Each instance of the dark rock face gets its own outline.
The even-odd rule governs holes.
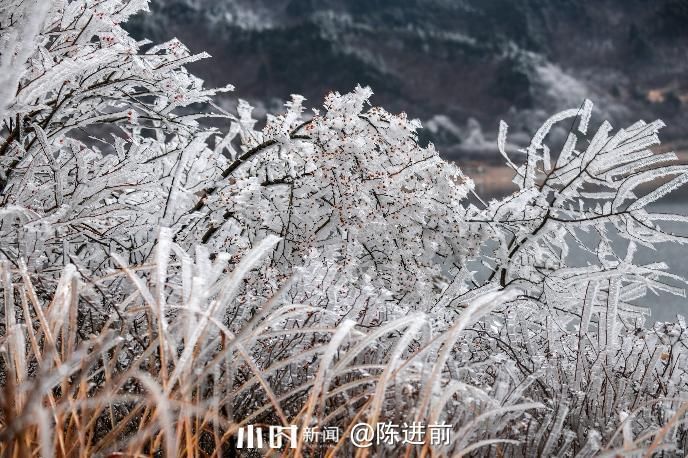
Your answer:
[[[208,50],[214,58],[194,65],[193,70],[213,85],[233,83],[240,97],[272,107],[292,93],[304,94],[315,107],[329,90],[348,91],[358,83],[371,86],[376,94],[374,102],[394,111],[403,111],[430,123],[438,115],[457,127],[456,131],[468,131],[467,122],[472,117],[489,133],[495,132],[500,117],[512,123],[512,132],[529,131],[542,121],[547,112],[578,105],[588,96],[616,126],[639,118],[663,118],[669,126],[663,137],[678,141],[688,121],[688,0],[472,0],[159,0],[151,4],[153,14],[136,18],[129,27],[134,36],[165,40],[176,36],[195,51]],[[457,135],[441,135],[447,124],[444,120],[425,136],[434,140],[451,155],[471,153],[446,142]]]

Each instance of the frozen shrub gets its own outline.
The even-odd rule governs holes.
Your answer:
[[[416,139],[419,122],[369,105],[372,90],[360,87],[347,94],[331,93],[322,109],[306,114],[303,97],[295,96],[260,129],[249,104],[240,100],[235,113],[224,112],[212,100],[221,89],[208,89],[183,66],[207,55],[192,55],[177,39],[158,46],[132,40],[119,25],[148,3],[124,0],[34,2],[15,0],[0,5],[0,345],[0,449],[3,453],[51,455],[233,453],[239,429],[250,423],[296,425],[301,430],[297,448],[284,451],[295,456],[319,453],[304,437],[306,427],[338,426],[344,434],[326,447],[331,455],[356,453],[347,433],[356,422],[450,424],[454,440],[436,445],[374,444],[369,451],[385,456],[494,454],[512,456],[679,455],[686,454],[686,321],[646,325],[647,310],[639,306],[648,290],[683,295],[682,279],[661,262],[637,264],[637,250],[687,240],[666,230],[666,222],[686,223],[684,216],[652,212],[650,205],[688,181],[688,173],[672,153],[654,154],[662,122],[640,122],[615,132],[607,121],[591,131],[592,102],[554,115],[535,133],[529,146],[507,155],[507,125],[500,124],[498,146],[520,190],[503,198],[484,202],[458,167],[442,160],[432,145],[421,147]],[[548,144],[550,130],[560,122],[571,128],[561,150]],[[208,128],[208,117],[220,118],[226,128]]]

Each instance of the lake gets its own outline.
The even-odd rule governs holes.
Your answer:
[[[639,248],[634,259],[635,263],[640,265],[656,262],[664,262],[668,265],[671,272],[684,278],[688,277],[688,244],[682,245],[675,243],[656,244],[656,250]],[[651,312],[648,322],[661,321],[675,321],[677,313],[688,317],[688,299],[661,292],[657,294],[649,291],[645,297],[634,302],[638,305],[649,307]],[[507,194],[511,191],[508,180],[504,180],[501,175],[494,172],[482,175],[477,174],[476,182],[479,194],[485,198],[499,197]],[[671,194],[672,195],[655,203],[648,211],[654,212],[688,215],[688,185]],[[661,227],[675,234],[688,236],[688,224],[662,222]],[[618,253],[622,254],[626,253],[627,242],[619,239],[613,243]],[[576,253],[572,250],[574,257],[573,262],[577,265],[585,265],[586,256],[580,252]],[[672,286],[688,289],[687,285],[674,282]],[[592,262],[599,262],[595,260],[587,258]],[[591,238],[588,242],[593,243]]]

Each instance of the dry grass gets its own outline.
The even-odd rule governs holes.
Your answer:
[[[299,427],[328,425],[341,427],[341,440],[318,450],[300,435],[297,449],[282,450],[284,456],[351,455],[367,456],[377,449],[352,449],[347,433],[355,422],[401,421],[440,422],[467,390],[482,391],[459,383],[448,384],[445,369],[457,339],[471,323],[513,294],[496,292],[473,302],[447,332],[434,336],[426,316],[414,314],[370,329],[361,329],[351,320],[333,326],[327,311],[300,304],[283,304],[278,296],[263,304],[238,304],[237,295],[243,274],[261,262],[261,257],[275,241],[268,239],[230,271],[220,259],[208,270],[207,260],[193,260],[170,242],[169,233],[162,231],[154,265],[131,267],[115,256],[120,268],[88,283],[68,264],[49,298],[37,292],[34,278],[23,264],[0,263],[4,310],[4,330],[0,342],[2,383],[0,437],[2,456],[222,456],[233,453],[237,429],[246,424],[295,424]],[[465,453],[500,442],[491,435],[501,427],[480,428],[488,416],[508,421],[515,412],[542,407],[531,402],[512,406],[498,406],[485,402],[465,401],[454,453]],[[126,292],[116,312],[93,333],[86,334],[88,314],[84,305],[97,287],[114,290]],[[407,456],[445,455],[445,451],[425,445],[397,450]],[[227,310],[250,309],[243,321],[227,326]]]

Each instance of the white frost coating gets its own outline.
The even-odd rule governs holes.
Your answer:
[[[165,316],[167,307],[166,300],[165,290],[167,282],[167,273],[172,240],[172,233],[170,229],[162,226],[159,230],[159,234],[155,253],[156,269],[155,273],[156,277],[156,287],[155,296],[159,322],[161,323],[161,331],[167,334],[168,324],[167,317]]]
[[[547,145],[543,145],[543,171],[550,171],[551,167],[551,163],[550,150],[548,146]]]
[[[497,140],[498,148],[501,154],[506,158],[506,141],[508,129],[508,124],[502,120],[501,120],[499,124],[498,138]]]
[[[667,195],[680,187],[684,184],[688,182],[688,168],[685,168],[680,175],[669,182],[663,185],[629,205],[628,210],[631,211],[645,207],[659,199]]]
[[[240,283],[251,269],[264,258],[280,240],[278,236],[270,235],[260,241],[258,245],[247,254],[232,273],[223,289],[223,300],[230,301],[234,296],[238,288]]]
[[[4,118],[8,114],[4,111],[13,103],[18,83],[24,75],[26,70],[26,61],[35,51],[38,39],[52,5],[52,1],[31,2],[14,0],[7,2],[0,7],[0,14],[3,19],[12,17],[14,26],[3,32],[0,42],[0,117]],[[3,24],[6,28],[10,20],[4,20]]]
[[[583,155],[582,164],[583,167],[587,167],[593,159],[597,158],[599,154],[608,142],[609,138],[608,136],[612,128],[611,124],[605,120],[602,125],[598,129]]]
[[[533,137],[529,147],[535,150],[541,148],[543,141],[554,125],[569,118],[576,117],[579,111],[575,109],[569,109],[556,114],[546,120]]]
[[[593,103],[588,99],[586,99],[583,104],[583,106],[580,112],[580,120],[578,128],[579,132],[584,135],[587,134],[587,131],[591,117],[593,107]]]
[[[74,265],[72,263],[65,265],[54,295],[48,315],[49,320],[53,326],[51,330],[53,335],[56,336],[60,333],[62,326],[69,324],[69,313],[71,304],[76,298],[78,291],[76,288],[79,275]]]
[[[498,150],[505,160],[508,166],[512,168],[516,172],[518,168],[512,161],[509,157],[506,150],[506,144],[508,129],[508,124],[502,120],[500,120],[498,136],[497,140]]]
[[[659,259],[641,260],[653,249],[687,240],[664,223],[688,224],[688,216],[649,213],[646,207],[687,182],[688,170],[671,154],[653,154],[662,122],[639,122],[616,132],[604,122],[588,145],[593,103],[554,115],[536,132],[528,148],[510,155],[506,123],[500,122],[496,147],[514,173],[519,192],[485,201],[477,194],[473,181],[456,166],[443,161],[434,147],[418,145],[418,121],[371,105],[371,88],[328,94],[323,109],[308,111],[303,97],[295,96],[279,111],[257,120],[248,102],[218,104],[216,95],[231,88],[209,89],[184,67],[199,58],[176,39],[143,50],[119,24],[146,1],[56,1],[44,28],[26,46],[26,64],[10,70],[19,79],[4,115],[0,181],[0,329],[7,329],[2,351],[14,355],[9,364],[21,396],[34,391],[51,418],[61,416],[51,406],[64,404],[64,393],[89,393],[88,398],[69,398],[78,413],[105,393],[99,372],[106,366],[114,381],[131,376],[131,369],[146,371],[158,401],[184,407],[161,411],[122,383],[107,394],[128,396],[118,409],[143,403],[150,413],[135,434],[148,444],[163,443],[159,435],[149,442],[146,431],[162,431],[157,419],[182,425],[198,410],[217,437],[231,436],[226,426],[270,417],[310,426],[322,419],[347,427],[356,416],[367,420],[405,418],[456,425],[462,438],[427,453],[451,456],[499,445],[504,456],[622,454],[621,446],[645,452],[675,408],[670,401],[688,391],[688,331],[684,320],[647,327],[649,292],[685,296],[684,280]],[[0,38],[16,47],[16,30],[5,29],[10,8],[31,3],[11,0],[0,5]],[[559,151],[547,137],[555,126],[568,130],[573,116],[581,117]],[[24,411],[21,430],[57,435]],[[686,434],[670,434],[660,446],[686,449]],[[619,429],[621,412],[634,412],[633,423]],[[84,361],[99,361],[83,365],[82,378],[67,375]],[[33,346],[47,346],[50,358],[40,359]],[[57,367],[53,354],[77,360]],[[381,445],[380,453],[396,457],[398,450]],[[100,330],[116,329],[122,337],[111,339]],[[84,437],[101,437],[105,431],[87,430]],[[81,378],[93,385],[71,389]],[[202,117],[215,116],[212,129]],[[42,361],[38,372],[27,362]],[[348,455],[345,442],[337,453]]]
[[[630,193],[640,185],[644,183],[650,182],[663,177],[680,174],[682,176],[688,173],[688,166],[676,165],[666,166],[657,169],[652,169],[637,173],[627,178],[619,188],[618,193],[613,202],[613,208],[617,209]],[[670,190],[674,189],[670,182],[654,191],[650,195],[658,191],[661,193],[664,186],[669,185]],[[635,203],[633,203],[634,208],[641,208]],[[676,178],[680,179],[681,177]]]
[[[568,163],[575,149],[577,141],[577,136],[573,133],[569,133],[566,140],[561,153],[558,158],[556,163],[556,167],[558,168],[562,167]]]

